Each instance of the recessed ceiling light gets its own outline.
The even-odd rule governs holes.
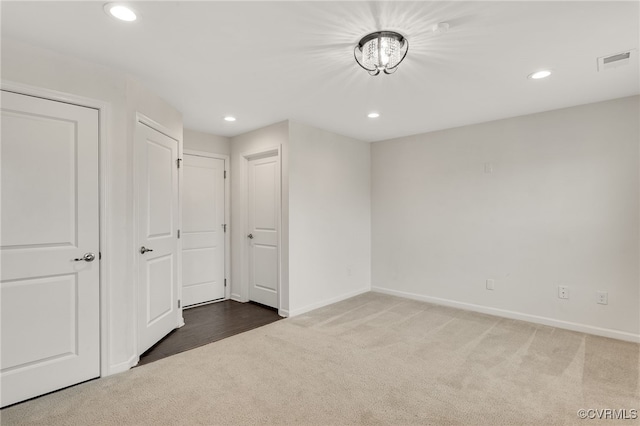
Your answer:
[[[130,8],[121,4],[113,3],[105,4],[104,9],[107,14],[120,20],[131,22],[137,19],[136,13]]]
[[[376,112],[372,112],[367,115],[368,118],[377,118],[381,115],[380,114]]]
[[[225,115],[224,120],[228,122],[232,122],[236,121],[236,118],[232,116],[226,116]]]
[[[533,73],[528,76],[529,79],[542,79],[547,77],[551,75],[551,71],[547,70],[542,70]]]

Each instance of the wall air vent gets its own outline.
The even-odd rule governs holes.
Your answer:
[[[628,65],[631,61],[636,59],[637,50],[635,49],[622,52],[597,58],[598,71],[604,71],[610,69]]]

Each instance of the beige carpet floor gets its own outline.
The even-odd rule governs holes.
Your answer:
[[[638,420],[579,420],[578,409],[640,409],[639,377],[640,345],[454,309],[373,293],[368,293],[294,318],[288,319],[146,365],[121,374],[89,382],[1,410],[1,425],[214,425],[253,424],[338,425],[356,424],[379,425],[427,424],[440,425],[596,424],[638,424]]]

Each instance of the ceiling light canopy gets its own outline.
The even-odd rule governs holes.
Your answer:
[[[130,8],[121,4],[113,3],[109,3],[104,6],[105,12],[111,16],[124,21],[131,22],[137,19],[136,13]]]
[[[551,75],[551,71],[547,70],[542,70],[533,73],[528,76],[528,78],[533,79],[542,79],[550,76]]]
[[[229,115],[224,117],[224,120],[228,122],[235,122],[236,120],[237,119],[233,116],[229,116]]]
[[[398,66],[406,56],[408,49],[408,40],[399,33],[390,31],[379,31],[367,35],[361,39],[354,49],[354,55],[356,62],[372,76],[378,75],[382,71],[386,74],[390,74],[396,71]]]

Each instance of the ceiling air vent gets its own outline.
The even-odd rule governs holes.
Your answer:
[[[597,59],[598,67],[598,71],[604,71],[610,69],[628,65],[633,58],[635,61],[636,53],[637,53],[636,49],[626,51],[606,56],[600,57]]]

